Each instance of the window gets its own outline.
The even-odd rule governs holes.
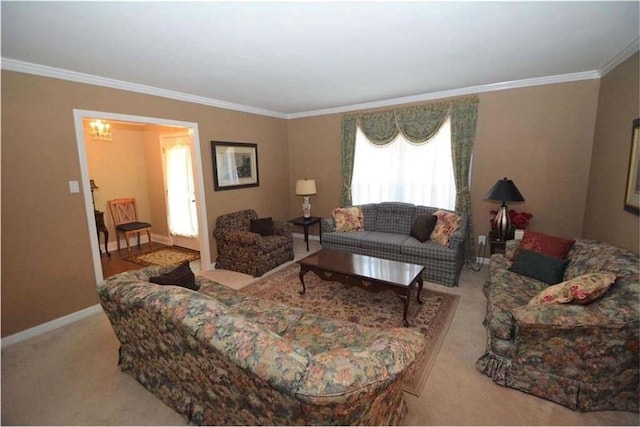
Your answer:
[[[389,144],[382,146],[373,145],[359,129],[357,129],[352,187],[352,203],[356,205],[386,201],[398,201],[455,210],[456,192],[451,151],[451,140],[450,121],[448,117],[436,135],[426,143],[416,144],[409,142],[400,134]]]

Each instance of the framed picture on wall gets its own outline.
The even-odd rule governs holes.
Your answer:
[[[637,215],[640,215],[640,159],[639,146],[640,122],[640,118],[633,120],[631,146],[626,191],[624,209]]]
[[[215,191],[229,190],[242,188],[259,186],[258,156],[257,149],[257,144],[246,143],[211,141],[212,155],[214,170],[214,187]]]

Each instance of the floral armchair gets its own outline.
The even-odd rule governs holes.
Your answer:
[[[216,268],[235,271],[255,276],[260,276],[272,269],[284,263],[294,259],[292,234],[293,230],[293,224],[282,221],[273,221],[273,235],[268,232],[263,235],[251,231],[252,220],[257,222],[258,216],[254,210],[249,209],[222,215],[217,218],[214,233],[216,239],[218,255],[216,261]]]

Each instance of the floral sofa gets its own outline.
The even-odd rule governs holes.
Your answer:
[[[104,281],[98,287],[100,301],[120,342],[119,366],[165,403],[188,418],[189,423],[213,425],[375,425],[398,424],[406,412],[401,382],[412,370],[414,361],[423,348],[424,340],[420,333],[406,328],[383,330],[363,327],[352,323],[324,319],[295,308],[248,296],[201,277],[195,279],[196,291],[177,286],[163,286],[148,282],[158,275],[169,272],[170,267],[153,267],[118,274]]]
[[[216,240],[218,254],[215,265],[217,269],[226,269],[255,276],[261,276],[275,267],[294,259],[293,242],[292,234],[294,226],[290,223],[282,221],[274,221],[270,218],[259,218],[256,212],[250,208],[246,210],[220,215],[216,220],[216,226],[213,233]],[[270,226],[264,227],[264,221],[270,221]]]
[[[323,218],[321,223],[322,229],[322,246],[326,249],[359,254],[426,266],[423,275],[423,280],[449,286],[456,286],[464,263],[464,243],[467,227],[467,216],[461,213],[459,227],[449,238],[447,246],[437,243],[430,239],[422,242],[411,235],[412,226],[419,215],[432,215],[441,209],[399,202],[384,202],[359,206],[363,217],[363,231],[336,231],[336,223],[334,217]]]
[[[586,304],[537,304],[539,293],[549,293],[549,286],[541,281],[510,271],[510,258],[517,246],[516,241],[508,241],[506,255],[493,254],[490,261],[490,278],[484,287],[487,303],[487,312],[484,323],[487,331],[487,351],[476,361],[476,368],[499,384],[532,394],[580,411],[613,410],[639,411],[639,351],[640,311],[639,258],[631,252],[592,240],[576,239],[566,256],[567,262],[560,287],[568,280],[575,282],[588,273],[611,273],[613,284],[602,296]]]

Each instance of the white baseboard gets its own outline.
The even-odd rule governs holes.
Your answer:
[[[100,304],[95,305],[45,323],[18,333],[5,337],[0,340],[2,349],[12,345],[65,326],[101,312],[102,308]]]

